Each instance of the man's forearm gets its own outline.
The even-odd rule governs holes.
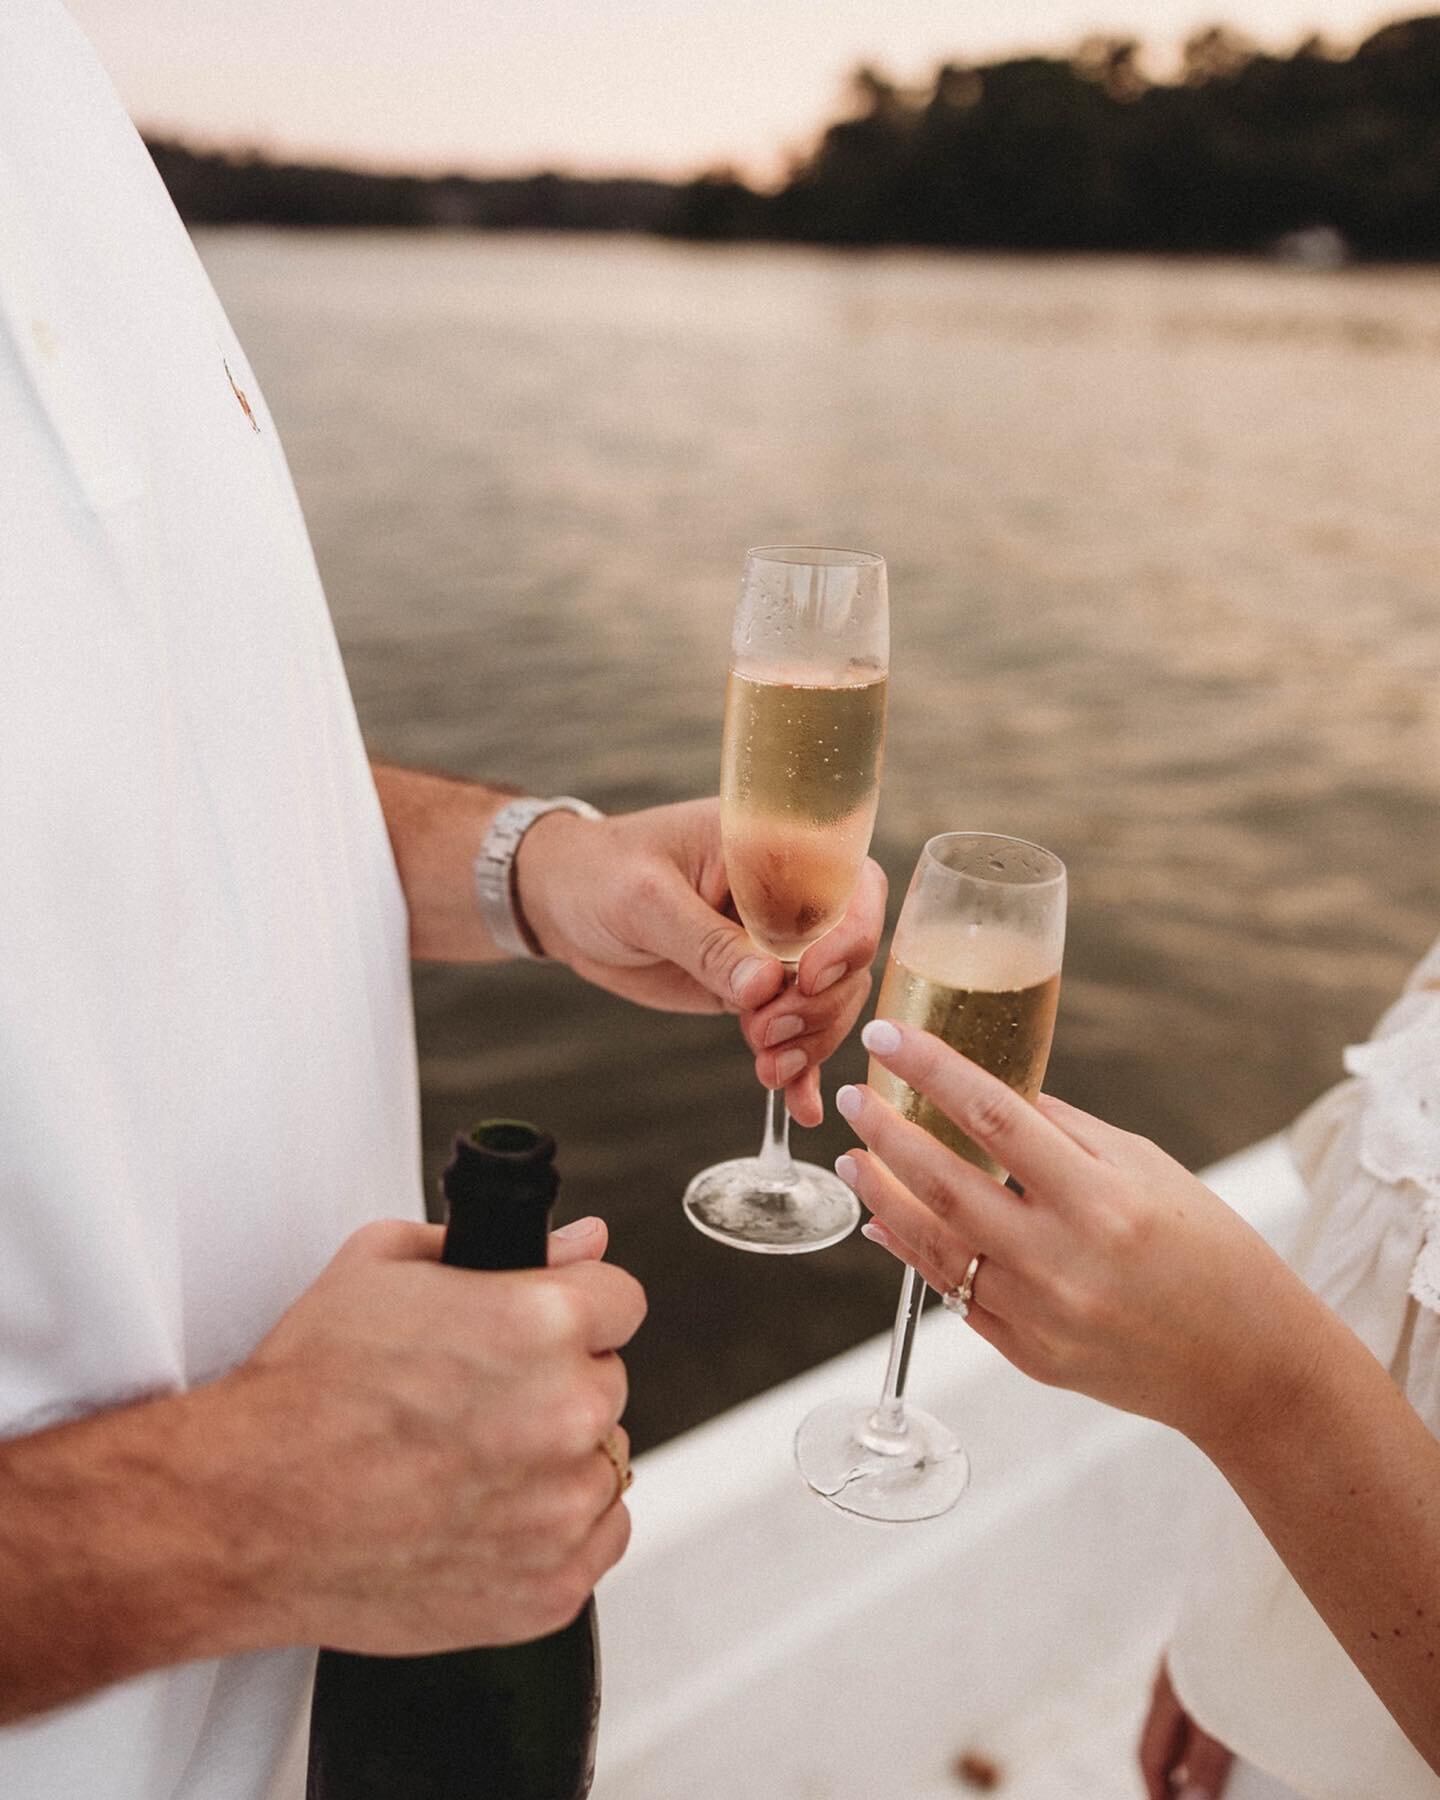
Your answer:
[[[491,820],[516,790],[494,787],[453,777],[372,762],[372,771],[409,910],[411,955],[416,959],[467,962],[499,961],[506,953],[492,943],[475,901],[473,864]]]
[[[1429,1765],[1440,1774],[1440,1444],[1369,1352],[1341,1321],[1329,1313],[1314,1373],[1285,1408],[1266,1415],[1264,1428],[1210,1452],[1310,1600]]]
[[[266,1585],[253,1516],[233,1503],[234,1435],[208,1389],[126,1407],[0,1445],[0,1723],[11,1723],[153,1668],[256,1648],[283,1635],[260,1599]]]

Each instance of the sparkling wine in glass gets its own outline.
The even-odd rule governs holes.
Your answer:
[[[1018,839],[976,832],[932,837],[921,852],[896,929],[875,1015],[932,1032],[1033,1102],[1041,1089],[1053,1035],[1064,941],[1066,888],[1065,866],[1050,852]],[[873,1406],[842,1400],[824,1403],[802,1420],[795,1441],[796,1460],[810,1488],[840,1509],[877,1521],[910,1522],[937,1516],[952,1508],[969,1482],[969,1460],[953,1432],[937,1418],[906,1403],[904,1396],[914,1333],[926,1292],[919,1275],[906,1268],[880,1400]],[[945,1115],[872,1059],[868,1082],[879,1095],[953,1151],[1000,1180],[1006,1174]]]
[[[721,823],[726,868],[735,909],[755,945],[783,963],[792,982],[802,953],[842,919],[861,874],[874,825],[883,752],[889,650],[886,569],[882,557],[865,551],[779,546],[749,551],[733,628],[722,750]],[[722,1162],[697,1174],[686,1189],[684,1210],[699,1231],[737,1248],[780,1255],[821,1249],[844,1238],[860,1220],[859,1203],[833,1172],[790,1157],[785,1093],[778,1089],[767,1098],[764,1138],[759,1155]]]

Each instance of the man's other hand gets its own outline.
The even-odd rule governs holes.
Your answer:
[[[630,1527],[617,1470],[629,1449],[618,1423],[627,1393],[619,1354],[645,1314],[643,1291],[629,1275],[602,1262],[606,1229],[592,1218],[553,1236],[548,1269],[482,1274],[441,1265],[442,1229],[390,1221],[357,1232],[242,1366],[191,1390],[129,1404],[0,1444],[0,1724],[9,1724],[152,1668],[306,1643],[395,1655],[525,1640],[563,1627],[626,1548]]]
[[[247,1522],[261,1578],[276,1582],[294,1616],[285,1638],[365,1652],[405,1654],[531,1639],[567,1624],[627,1546],[630,1523],[604,1439],[624,1455],[629,1445],[618,1425],[628,1390],[619,1351],[644,1318],[644,1294],[632,1277],[602,1260],[606,1228],[592,1218],[553,1238],[549,1269],[481,1274],[440,1265],[441,1228],[391,1221],[356,1233],[246,1363],[214,1390],[254,1472]]]
[[[764,1087],[784,1087],[790,1112],[802,1126],[820,1123],[819,1068],[849,1033],[871,989],[870,971],[884,924],[886,881],[878,865],[868,859],[845,917],[804,953],[794,987],[785,988],[783,964],[759,950],[729,912],[729,892],[721,846],[717,800],[674,804],[591,822],[558,810],[539,819],[522,840],[516,868],[521,907],[543,950],[594,984],[642,1004],[670,1011],[735,1011]]]

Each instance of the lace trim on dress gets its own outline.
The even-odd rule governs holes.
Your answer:
[[[1403,1001],[1381,1025],[1381,1031],[1398,1014],[1409,1019],[1397,1029],[1344,1051],[1345,1068],[1364,1082],[1366,1097],[1361,1123],[1359,1161],[1369,1175],[1388,1184],[1412,1183],[1421,1190],[1425,1234],[1412,1272],[1409,1291],[1414,1300],[1440,1314],[1440,1004],[1414,1008],[1414,996],[1408,1006]]]
[[[1440,1315],[1440,1203],[1432,1196],[1425,1203],[1426,1235],[1424,1244],[1413,1269],[1409,1287],[1410,1294],[1419,1304]]]

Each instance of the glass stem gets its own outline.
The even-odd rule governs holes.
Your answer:
[[[765,1130],[758,1160],[762,1176],[779,1181],[788,1180],[793,1167],[789,1147],[789,1116],[783,1089],[777,1089],[767,1094]]]
[[[788,1184],[793,1174],[793,1166],[789,1146],[790,1119],[784,1089],[778,1088],[767,1093],[764,1135],[758,1159],[760,1171],[763,1177],[776,1182]],[[785,979],[781,992],[796,984],[798,964],[784,963]]]
[[[871,1430],[887,1436],[899,1436],[905,1432],[904,1393],[916,1326],[924,1304],[926,1289],[915,1270],[906,1267],[895,1318],[882,1395],[872,1419]]]

